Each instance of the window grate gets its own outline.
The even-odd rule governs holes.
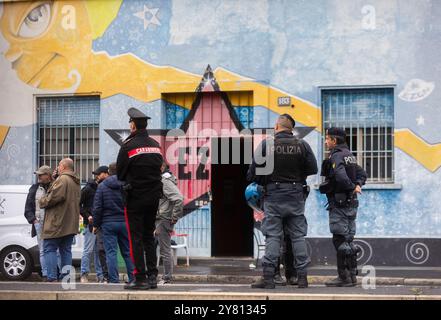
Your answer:
[[[44,165],[49,165],[54,170],[62,158],[69,157],[73,159],[76,173],[80,176],[81,183],[85,183],[91,175],[91,172],[98,166],[99,160],[99,140],[100,100],[99,96],[83,96],[79,97],[37,97],[38,123],[38,158],[39,166]]]
[[[393,174],[394,170],[393,155],[393,129],[394,127],[393,88],[368,88],[366,89],[330,89],[322,90],[322,101],[323,121],[324,133],[327,128],[334,127],[340,127],[345,129],[347,136],[347,142],[350,149],[357,158],[358,162],[366,171],[368,175],[368,182],[373,183],[393,183]],[[325,157],[329,156],[329,150],[324,152]]]

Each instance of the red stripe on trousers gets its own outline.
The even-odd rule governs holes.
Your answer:
[[[131,235],[128,219],[127,211],[127,207],[124,207],[124,214],[125,218],[126,226],[128,233],[129,242],[130,254],[131,259],[134,265],[134,270],[133,274],[135,277],[138,272],[138,271],[136,268],[135,261],[133,253],[133,249]]]

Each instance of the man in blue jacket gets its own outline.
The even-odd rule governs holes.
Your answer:
[[[119,283],[119,279],[117,257],[117,247],[119,246],[121,254],[125,262],[130,283],[134,280],[134,266],[130,256],[130,252],[128,234],[124,216],[124,206],[122,194],[122,182],[117,179],[116,172],[116,163],[110,163],[108,172],[110,176],[98,185],[94,200],[93,213],[93,229],[94,233],[101,229],[103,236],[107,264],[110,283]]]

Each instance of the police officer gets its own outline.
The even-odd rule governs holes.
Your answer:
[[[353,243],[356,230],[356,226],[355,222],[358,204],[357,194],[361,192],[362,185],[364,185],[367,178],[366,172],[358,165],[356,159],[350,151],[345,141],[346,135],[344,130],[340,128],[329,128],[326,132],[326,138],[325,143],[330,152],[329,159],[323,161],[321,175],[325,176],[325,180],[320,186],[320,192],[325,193],[328,199],[329,221],[330,231],[333,235],[333,243],[337,253],[337,265],[338,277],[330,281],[326,282],[326,286],[339,287],[343,287],[355,286],[357,283],[357,254],[359,249]]]
[[[275,289],[274,279],[275,271],[280,253],[280,243],[283,238],[284,229],[290,238],[297,271],[299,289],[308,287],[307,276],[307,266],[310,261],[307,251],[306,243],[304,238],[307,233],[307,222],[304,215],[305,203],[305,195],[304,182],[307,176],[316,174],[318,170],[315,157],[308,143],[294,136],[292,132],[295,125],[294,119],[288,113],[278,116],[275,126],[275,137],[264,140],[258,148],[247,175],[248,179],[263,186],[265,190],[264,197],[264,210],[265,214],[262,224],[262,232],[265,236],[265,254],[262,261],[263,269],[263,278],[252,284],[252,288]],[[255,161],[260,154],[266,161]]]
[[[117,173],[118,179],[125,182],[124,188],[126,200],[126,219],[129,237],[131,256],[135,266],[135,281],[126,285],[125,289],[141,290],[157,288],[157,278],[158,270],[156,266],[156,251],[154,243],[154,234],[156,216],[159,200],[162,194],[161,167],[163,160],[159,144],[153,139],[149,137],[146,130],[148,117],[136,108],[129,108],[128,113],[131,133],[124,142],[119,152],[117,160]]]

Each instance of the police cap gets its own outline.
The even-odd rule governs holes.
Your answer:
[[[129,118],[130,116],[129,122],[136,120],[145,120],[152,119],[149,117],[139,110],[133,107],[132,107],[127,111]]]
[[[332,128],[327,129],[326,134],[332,136],[336,136],[341,137],[345,139],[346,138],[346,134],[344,129],[335,127],[330,127]]]

